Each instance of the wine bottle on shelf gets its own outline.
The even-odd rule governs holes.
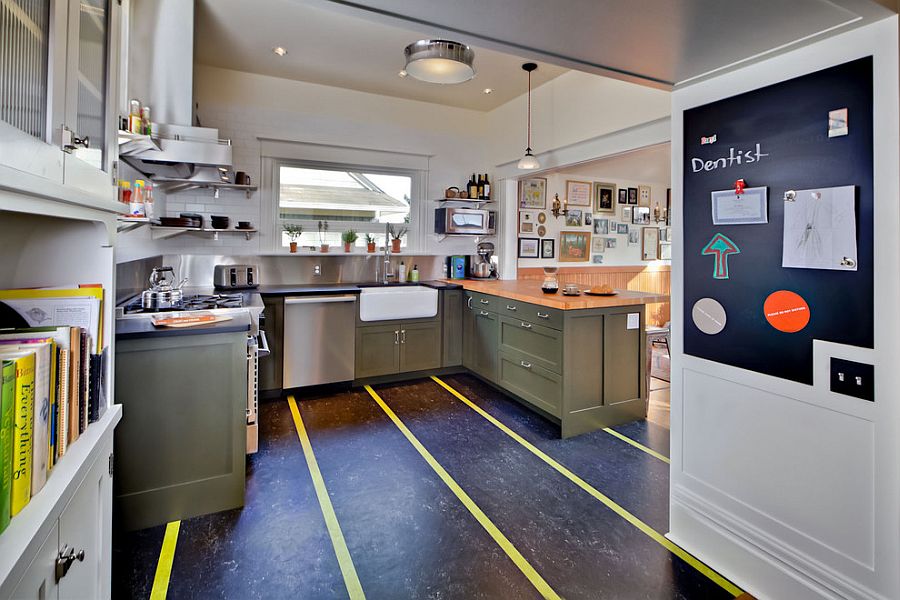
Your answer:
[[[478,196],[478,187],[476,177],[473,172],[472,176],[467,185],[468,191],[468,197],[471,199],[476,199]]]
[[[481,196],[483,200],[490,200],[491,194],[491,188],[487,173],[485,173],[483,181],[483,192]]]
[[[478,199],[483,199],[484,183],[481,175],[478,175],[477,184],[477,195],[474,197]]]

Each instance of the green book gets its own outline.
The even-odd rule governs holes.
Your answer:
[[[13,438],[15,394],[15,360],[2,360],[2,376],[0,376],[0,532],[4,531],[11,519],[11,497],[13,462]]]

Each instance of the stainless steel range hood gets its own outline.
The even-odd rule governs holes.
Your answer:
[[[119,154],[121,159],[148,177],[158,180],[170,179],[191,180],[201,183],[223,183],[222,174],[230,175],[233,169],[231,141],[220,139],[218,129],[192,126],[193,114],[193,78],[194,2],[182,0],[132,0],[130,6],[128,52],[128,100],[134,97],[150,108],[155,130],[151,138],[121,133],[119,141]]]

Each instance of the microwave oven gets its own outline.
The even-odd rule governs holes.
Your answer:
[[[435,210],[435,233],[447,235],[493,235],[495,231],[495,212],[482,209],[451,207],[442,207]]]

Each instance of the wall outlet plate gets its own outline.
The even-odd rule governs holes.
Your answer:
[[[874,402],[874,365],[862,363],[836,358],[831,358],[830,369],[830,391]]]

